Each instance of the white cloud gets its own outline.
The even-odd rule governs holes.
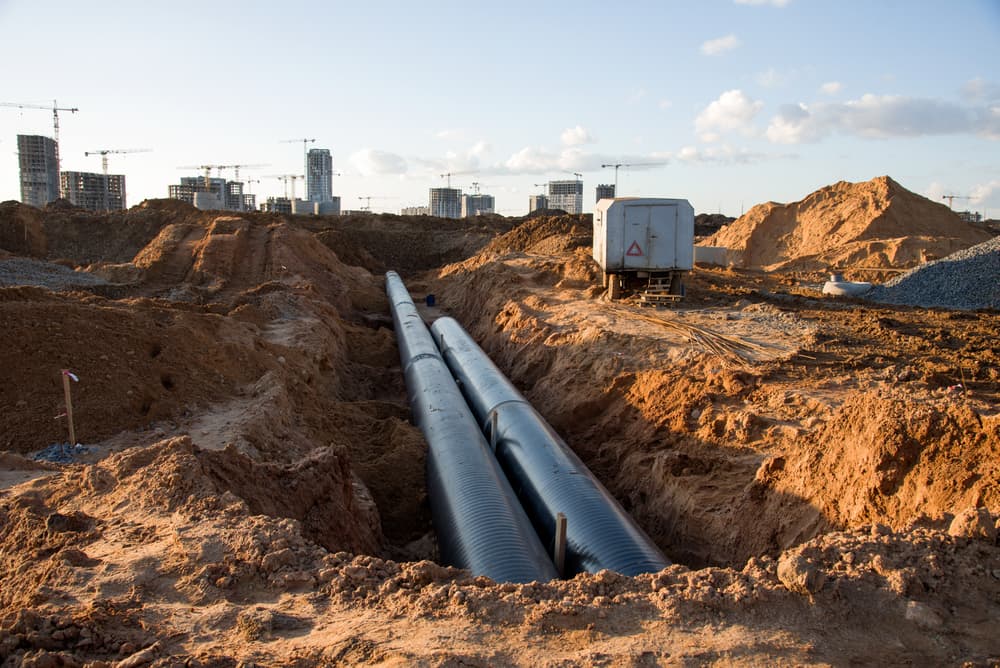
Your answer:
[[[1000,100],[1000,84],[982,79],[978,77],[967,82],[962,86],[961,93],[965,99],[973,101],[992,102]]]
[[[464,136],[464,131],[460,129],[444,129],[435,133],[435,137],[446,140],[455,139],[460,139]]]
[[[988,204],[992,206],[1000,205],[1000,180],[993,180],[987,183],[974,186],[969,193],[970,197],[970,203],[977,205]]]
[[[838,93],[842,90],[843,86],[841,82],[835,81],[830,82],[826,82],[820,86],[820,90],[823,94],[830,95],[834,95]]]
[[[676,154],[676,160],[689,164],[747,164],[756,163],[771,159],[790,157],[786,155],[769,155],[762,153],[749,151],[745,148],[735,148],[729,145],[722,145],[703,148],[692,146],[682,147]]]
[[[706,41],[700,47],[701,52],[706,55],[718,55],[736,48],[741,44],[740,40],[733,34],[728,34],[730,35]]]
[[[791,0],[734,0],[735,4],[739,4],[755,6],[768,5],[779,8],[783,8],[789,4]]]
[[[561,141],[564,146],[576,146],[584,144],[593,143],[594,139],[587,130],[580,125],[578,125],[572,128],[568,128],[563,131],[561,135]]]
[[[671,108],[673,104],[673,101],[669,99],[661,99],[658,104],[658,105],[661,110],[665,110]]]
[[[789,105],[781,107],[777,116],[771,119],[765,135],[773,142],[791,144],[816,141],[835,133],[871,138],[906,137],[953,134],[975,134],[990,138],[1000,138],[1000,107],[969,107],[941,100],[866,94],[859,99],[840,103],[825,103]]]
[[[371,149],[363,149],[351,155],[349,159],[350,163],[364,176],[392,174],[404,174],[407,170],[407,163],[403,157],[393,153]]]
[[[756,75],[755,79],[759,85],[767,88],[771,88],[783,85],[785,82],[785,77],[774,68],[772,67],[767,70]]]
[[[695,126],[698,133],[704,141],[716,141],[721,133],[739,131],[745,134],[751,134],[753,130],[752,121],[763,106],[763,102],[751,100],[739,88],[721,93],[719,98],[708,105],[695,119]]]

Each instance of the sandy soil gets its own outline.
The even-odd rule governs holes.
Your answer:
[[[472,665],[997,665],[1000,661],[1000,556],[996,524],[1000,511],[1000,314],[881,307],[819,295],[817,274],[698,268],[690,277],[686,302],[666,311],[606,301],[589,254],[589,224],[574,217],[534,219],[514,229],[504,221],[442,224],[439,246],[427,241],[432,221],[369,217],[354,221],[288,220],[274,215],[220,216],[155,202],[110,219],[0,205],[0,240],[23,238],[27,220],[31,247],[0,246],[12,254],[67,261],[94,272],[118,285],[115,291],[60,293],[27,287],[0,288],[0,328],[10,335],[0,353],[0,538],[0,658],[3,666]],[[379,272],[404,256],[406,282],[416,298],[434,292],[440,312],[459,318],[676,564],[659,573],[629,578],[609,572],[529,585],[500,584],[437,564],[423,478],[425,443],[410,418]],[[71,464],[42,464],[22,456],[63,439],[61,368],[73,368],[77,434],[91,450]],[[92,225],[112,225],[116,246],[87,245]]]

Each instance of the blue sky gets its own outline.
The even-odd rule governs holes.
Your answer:
[[[152,152],[110,156],[111,173],[126,173],[129,204],[167,195],[167,185],[196,172],[178,166],[205,164],[268,164],[240,175],[261,180],[250,187],[260,197],[284,193],[278,174],[302,173],[302,145],[281,140],[309,137],[334,153],[336,191],[346,208],[359,208],[367,195],[378,212],[427,203],[427,188],[444,185],[443,172],[473,172],[452,177],[452,184],[470,192],[473,181],[495,196],[501,213],[523,215],[535,184],[583,173],[586,207],[592,207],[595,185],[615,180],[603,163],[658,163],[618,171],[619,194],[685,197],[701,212],[739,213],[762,201],[792,201],[837,180],[863,181],[886,173],[910,189],[940,201],[942,194],[970,196],[954,204],[1000,218],[1000,1],[710,0],[699,2],[363,2],[81,2],[0,0],[1,101],[78,107],[78,114],[61,113],[62,169],[100,172],[100,158],[84,151],[151,147]],[[19,199],[16,134],[52,134],[51,112],[0,108],[0,200]]]

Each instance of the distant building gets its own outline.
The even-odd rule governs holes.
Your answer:
[[[290,214],[292,213],[292,200],[286,197],[268,197],[266,201],[261,206],[262,211],[271,213]]]
[[[445,218],[461,218],[461,190],[450,188],[431,188],[429,192],[430,199],[429,204],[430,215]]]
[[[547,195],[541,194],[529,196],[529,213],[538,210],[544,210],[549,208],[548,199]]]
[[[600,201],[602,199],[615,199],[615,184],[599,184],[596,188],[596,201]]]
[[[207,180],[203,177],[181,177],[180,184],[168,186],[168,197],[186,202],[194,206],[201,204],[199,208],[228,210],[233,211],[252,211],[255,204],[255,196],[243,192],[244,183],[240,181],[229,181],[219,177],[213,177]],[[214,197],[201,196],[196,203],[196,193],[211,193]]]
[[[959,217],[965,222],[972,223],[977,223],[982,222],[982,214],[975,212],[971,212],[967,210],[966,211],[956,212]]]
[[[412,207],[403,207],[401,210],[401,215],[407,216],[411,216],[430,215],[430,207],[426,206],[414,206]]]
[[[495,210],[495,199],[491,194],[471,194],[463,195],[461,201],[461,218],[472,217],[485,214],[492,214]]]
[[[306,190],[307,188],[306,199],[312,202],[324,202],[331,201],[333,197],[332,189],[333,169],[333,162],[331,152],[327,149],[310,149],[307,155]]]
[[[57,144],[52,138],[34,135],[17,135],[18,152],[20,171],[21,202],[40,208],[60,197],[60,185]]]
[[[555,209],[560,209],[572,214],[579,214],[583,212],[583,182],[579,180],[566,180],[562,181],[548,181],[548,208]]]
[[[341,215],[341,198],[338,196],[334,196],[328,201],[314,203],[314,215],[326,215],[337,216]]]
[[[68,171],[60,173],[60,191],[63,197],[76,206],[93,211],[106,211],[123,210],[127,208],[126,202],[125,175],[108,175],[95,173]]]

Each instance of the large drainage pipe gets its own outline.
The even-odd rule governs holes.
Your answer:
[[[477,425],[402,281],[396,273],[386,273],[386,283],[412,415],[428,442],[427,483],[432,516],[442,559],[447,564],[470,570],[475,575],[485,575],[499,582],[519,582],[548,581],[559,576],[490,450],[483,434]]]
[[[555,431],[510,382],[461,326],[453,318],[443,317],[434,322],[431,331],[446,363],[455,377],[471,409],[487,434],[500,464],[544,543],[551,544],[556,532],[557,513],[563,513],[566,518],[566,542],[564,575],[608,569],[627,575],[660,571],[670,563],[662,553]]]

